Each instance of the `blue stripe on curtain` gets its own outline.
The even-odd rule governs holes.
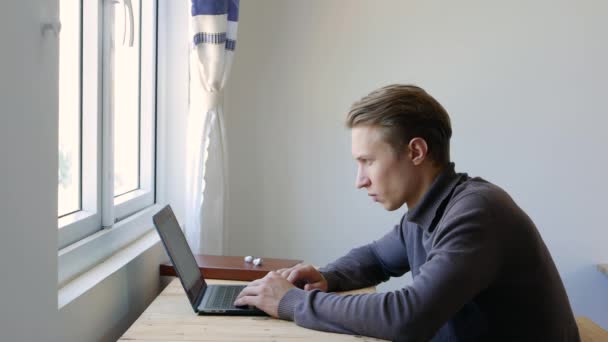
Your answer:
[[[236,41],[231,39],[227,39],[226,42],[225,46],[226,50],[229,50],[234,51],[236,46]]]
[[[195,45],[197,45],[201,43],[216,44],[222,44],[227,41],[226,40],[226,32],[216,33],[199,32],[194,35],[193,41]]]
[[[239,4],[240,0],[229,0],[228,9],[228,21],[238,22],[239,7]]]
[[[192,16],[201,15],[214,15],[227,14],[229,7],[229,0],[192,0]],[[230,1],[232,4],[232,0]],[[238,3],[237,6],[238,9]]]

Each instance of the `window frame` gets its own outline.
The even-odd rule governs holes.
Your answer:
[[[102,218],[104,207],[103,193],[109,189],[113,195],[114,181],[104,183],[102,177],[108,164],[104,159],[103,148],[105,143],[104,138],[104,126],[107,115],[104,104],[107,98],[106,84],[104,77],[108,70],[107,61],[109,54],[105,54],[104,44],[107,37],[103,30],[107,27],[107,11],[114,5],[109,1],[102,0],[94,1],[81,1],[81,164],[81,210],[58,218],[58,247],[60,251],[98,233],[103,229]],[[158,50],[158,36],[157,31],[159,2],[142,0],[140,10],[140,96],[140,129],[139,154],[140,158],[139,177],[139,189],[112,198],[111,210],[113,214],[113,225],[154,205],[156,200],[156,122],[157,118],[156,91]]]
[[[101,144],[100,135],[101,89],[99,85],[101,81],[101,68],[100,61],[101,49],[100,44],[102,32],[99,19],[102,12],[99,3],[81,0],[81,120],[81,210],[58,218],[58,249],[63,248],[92,234],[101,229],[100,186],[101,182],[99,169],[100,169]],[[83,84],[98,85],[84,87]],[[85,21],[90,24],[84,25]]]
[[[156,47],[156,1],[136,0],[140,2],[140,78],[139,82],[140,90],[140,129],[139,156],[140,160],[139,175],[139,189],[114,197],[114,218],[118,221],[155,203],[155,153],[156,139],[155,135],[156,91],[156,62],[157,58]]]

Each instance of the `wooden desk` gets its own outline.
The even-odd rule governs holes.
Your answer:
[[[579,333],[581,338],[581,342],[601,342],[608,341],[608,332],[603,329],[588,318],[586,317],[580,316],[575,318],[579,329]]]
[[[264,257],[262,265],[256,266],[251,263],[244,262],[244,256],[226,256],[204,255],[195,255],[195,259],[201,273],[205,279],[216,279],[250,281],[262,278],[270,271],[291,267],[303,261],[301,260],[282,259],[268,258]],[[160,276],[177,276],[171,262],[167,262],[160,265]]]
[[[169,284],[119,340],[120,341],[265,341],[381,341],[374,338],[321,332],[299,327],[295,323],[267,317],[211,316],[199,316],[195,314],[177,277]],[[240,281],[206,280],[210,284],[240,284],[245,283]],[[363,290],[348,292],[351,293],[365,293],[374,292],[373,287]]]

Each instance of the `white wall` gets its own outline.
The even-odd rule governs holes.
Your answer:
[[[0,155],[1,159],[0,174],[0,216],[2,220],[0,224],[0,268],[2,275],[0,290],[0,339],[4,341],[28,341],[45,340],[47,336],[54,336],[57,305],[57,246],[57,129],[52,129],[57,124],[57,96],[52,96],[56,92],[57,68],[49,67],[57,63],[57,45],[55,39],[43,40],[40,35],[40,14],[52,13],[56,6],[41,0],[30,0],[4,3],[0,12],[0,41],[2,45],[0,68]]]
[[[61,309],[57,309],[57,125],[58,40],[51,34],[44,40],[40,35],[41,20],[57,17],[58,0],[24,0],[4,3],[0,12],[0,40],[2,47],[0,58],[0,174],[0,216],[2,220],[0,224],[0,270],[2,274],[0,285],[0,341],[115,341],[155,297],[165,282],[160,280],[158,274],[158,262],[166,260],[164,249],[158,244],[144,252],[80,297]],[[187,21],[188,5],[186,0],[178,1],[161,1],[163,17],[168,19],[161,34],[165,40],[164,49],[168,51],[162,64],[188,62],[188,56],[171,44],[187,46]],[[162,108],[181,108],[188,104],[178,96],[168,99],[166,94],[173,95],[171,86],[164,84],[160,95]],[[187,76],[187,68],[162,70],[169,83]],[[173,182],[166,182],[168,197],[173,197]],[[168,127],[164,133],[173,140],[174,129]],[[173,174],[173,170],[168,168],[166,173]]]
[[[595,270],[595,263],[608,261],[608,237],[604,216],[608,186],[604,178],[608,169],[605,93],[608,88],[608,46],[605,35],[608,30],[608,3],[601,1],[519,1],[502,3],[479,1],[453,2],[425,1],[305,1],[268,0],[262,1],[242,1],[236,57],[225,98],[230,161],[230,192],[228,253],[300,258],[321,266],[348,251],[351,247],[374,240],[395,224],[407,208],[389,214],[369,201],[364,192],[354,190],[355,166],[350,157],[350,134],[343,126],[343,119],[351,103],[379,86],[395,82],[419,84],[437,98],[451,114],[453,125],[452,156],[458,171],[483,177],[505,188],[535,221],[562,275],[576,315],[586,315],[608,329],[608,278]],[[401,287],[406,280],[400,279],[380,288],[384,290]]]
[[[163,247],[159,243],[152,247],[91,289],[58,311],[55,306],[56,317],[57,341],[116,341],[141,314],[166,284],[166,280],[161,281],[159,274],[159,263],[167,259]]]

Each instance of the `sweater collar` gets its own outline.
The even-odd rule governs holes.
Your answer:
[[[431,227],[441,205],[452,192],[453,190],[460,181],[462,176],[466,176],[466,174],[455,174],[455,163],[449,163],[439,175],[435,179],[427,191],[423,196],[417,205],[412,208],[406,215],[407,220],[415,223],[424,229],[428,231]]]

